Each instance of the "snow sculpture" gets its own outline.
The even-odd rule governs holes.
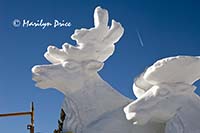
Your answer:
[[[164,129],[162,124],[151,122],[145,125],[138,125],[132,126],[132,123],[126,120],[123,108],[132,101],[128,98],[122,95],[114,89],[106,82],[101,78],[97,72],[101,70],[103,66],[103,62],[107,60],[114,52],[114,45],[121,37],[124,30],[120,23],[113,20],[110,29],[108,25],[108,11],[97,6],[94,13],[94,23],[95,27],[90,29],[85,29],[75,30],[75,33],[70,37],[77,42],[77,46],[73,46],[67,43],[62,46],[62,50],[50,45],[45,54],[46,59],[53,64],[45,65],[37,65],[32,68],[33,78],[36,82],[36,86],[43,89],[50,88],[54,88],[61,92],[66,96],[62,107],[66,115],[63,126],[63,131],[71,131],[74,133],[148,133],[161,133]]]
[[[124,108],[125,113],[128,120],[132,120],[136,124],[142,125],[150,121],[158,122],[162,123],[166,123],[165,133],[200,133],[200,99],[198,95],[196,95],[194,91],[197,88],[193,85],[200,77],[200,57],[184,56],[177,56],[163,59],[158,61],[150,67],[143,73],[137,78],[133,86],[133,90],[138,99],[134,101]]]

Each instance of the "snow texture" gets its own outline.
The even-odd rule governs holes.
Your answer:
[[[143,73],[137,78],[133,86],[133,90],[138,99],[134,101],[124,108],[125,113],[128,120],[132,120],[136,124],[142,125],[147,123],[151,121],[152,122],[166,123],[165,133],[200,133],[200,126],[199,122],[200,118],[200,99],[198,95],[194,92],[196,88],[193,84],[200,78],[200,57],[188,56],[177,56],[175,57],[171,57],[160,60],[151,66]]]
[[[54,88],[61,92],[66,96],[62,107],[66,115],[63,127],[63,131],[71,131],[74,133],[148,133],[160,133],[164,131],[164,124],[160,123],[150,122],[144,125],[132,125],[132,123],[126,119],[123,109],[126,105],[133,101],[118,92],[100,77],[98,73],[103,67],[103,63],[113,54],[115,45],[114,45],[121,37],[123,33],[123,28],[120,23],[113,20],[110,29],[108,25],[108,11],[99,7],[97,7],[94,12],[94,23],[95,27],[90,29],[84,29],[76,30],[72,37],[77,43],[76,47],[67,43],[62,46],[62,50],[50,45],[45,54],[46,59],[53,64],[43,65],[37,65],[32,68],[33,80],[36,81],[36,86],[43,89]]]

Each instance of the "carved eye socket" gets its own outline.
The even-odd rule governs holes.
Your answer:
[[[79,69],[79,64],[75,62],[64,62],[63,65],[64,68],[71,71],[75,71]]]

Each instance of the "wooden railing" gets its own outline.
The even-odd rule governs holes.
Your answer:
[[[30,115],[31,117],[31,123],[27,125],[27,129],[30,130],[30,133],[34,133],[34,105],[32,101],[31,107],[31,111],[29,112],[18,112],[14,113],[0,114],[0,117],[4,117],[17,116],[21,116]]]

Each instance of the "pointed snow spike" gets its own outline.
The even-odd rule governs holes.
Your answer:
[[[109,19],[108,15],[108,11],[105,9],[103,9],[99,6],[95,8],[94,15],[94,23],[95,27],[101,27],[99,26],[107,27],[108,23],[108,19]]]
[[[112,43],[116,43],[118,40],[119,42],[119,40],[123,34],[124,33],[124,29],[120,23],[115,21],[116,20],[112,20],[112,24],[110,29],[107,35],[104,40],[105,42]]]

